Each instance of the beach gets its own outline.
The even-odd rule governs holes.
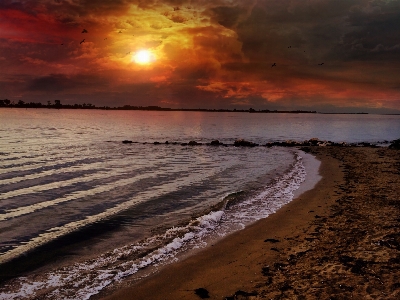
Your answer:
[[[365,161],[364,154],[356,156],[354,151],[372,152],[377,158],[368,165],[378,169],[385,156],[372,151],[391,151],[386,149],[399,134],[399,116],[370,115],[272,114],[267,118],[262,114],[191,112],[167,112],[3,109],[1,122],[3,133],[0,178],[0,299],[101,299],[133,286],[136,299],[168,295],[168,290],[149,288],[143,285],[152,281],[163,284],[156,276],[165,276],[164,286],[183,293],[185,297],[207,297],[221,298],[231,297],[239,290],[260,296],[268,281],[272,291],[279,290],[279,277],[289,271],[278,264],[279,272],[275,272],[275,263],[286,262],[290,255],[311,247],[316,224],[332,213],[330,209],[341,198],[333,192],[348,186],[345,181],[331,180],[336,173],[344,177],[343,168],[333,165],[354,156],[356,160]],[[332,166],[327,168],[326,192],[315,197],[301,195],[315,184],[320,163],[314,156],[324,161],[332,161]],[[183,264],[182,271],[174,271],[180,264],[195,261],[193,269]],[[180,274],[169,280],[167,269]],[[151,291],[150,295],[139,296],[139,286],[144,291]],[[299,293],[300,289],[290,282],[291,289]],[[379,174],[392,175],[383,170]],[[245,232],[233,233],[244,228]],[[254,222],[267,218],[259,224]],[[300,129],[293,124],[302,124]],[[338,232],[327,232],[334,236]]]
[[[321,161],[320,172],[322,178],[313,189],[305,192],[271,216],[229,236],[196,254],[166,267],[159,272],[142,280],[137,284],[129,282],[112,291],[95,296],[94,299],[214,299],[398,299],[400,295],[400,244],[399,219],[400,201],[398,188],[400,184],[400,156],[398,150],[378,147],[303,147],[303,151],[313,154]]]

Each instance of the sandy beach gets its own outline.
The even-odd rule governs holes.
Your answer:
[[[309,147],[302,149],[314,155],[322,162],[319,170],[322,178],[314,188],[304,193],[273,215],[229,236],[212,246],[177,263],[168,266],[156,274],[145,279],[138,284],[122,287],[101,297],[108,300],[121,299],[307,299],[400,299],[400,200],[399,196],[400,176],[400,151],[391,149],[359,147]]]

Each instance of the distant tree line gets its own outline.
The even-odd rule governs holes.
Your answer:
[[[19,100],[16,104],[15,102],[8,99],[3,99],[2,101],[0,98],[0,107],[5,107],[26,108],[54,108],[58,109],[62,108],[75,109],[90,109],[99,108],[94,105],[89,103],[77,104],[69,105],[71,104],[61,104],[61,100],[54,100],[54,103],[50,102],[52,101],[47,101],[47,104],[43,104],[40,102],[26,102],[22,100]]]
[[[204,109],[200,108],[196,109],[181,109],[165,108],[157,106],[137,106],[125,105],[121,107],[112,107],[106,106],[98,107],[90,103],[76,104],[62,104],[60,100],[54,100],[54,103],[48,100],[46,105],[39,102],[25,102],[20,100],[16,103],[8,99],[0,100],[0,107],[25,108],[38,108],[61,109],[92,109],[115,110],[137,110],[160,111],[197,111],[220,112],[238,112],[261,113],[316,113],[316,111],[312,111],[294,110],[290,111],[272,110],[256,110],[252,108],[246,109]]]

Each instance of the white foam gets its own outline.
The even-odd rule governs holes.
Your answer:
[[[319,170],[321,163],[316,157],[312,155],[302,151],[299,151],[299,153],[302,158],[306,171],[306,176],[304,181],[297,190],[294,191],[294,198],[296,198],[302,194],[303,193],[314,188],[315,186],[321,179],[322,178],[319,173]]]

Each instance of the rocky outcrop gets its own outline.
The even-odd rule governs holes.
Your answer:
[[[314,138],[301,142],[290,140],[289,140],[282,142],[270,142],[265,144],[265,146],[270,147],[275,146],[288,147],[317,146],[325,147],[326,146],[345,146],[349,145],[344,142],[337,143],[329,141],[324,141],[320,140],[317,138]]]
[[[260,145],[249,141],[247,141],[243,139],[237,139],[239,140],[235,140],[234,145],[234,146],[239,147],[254,147]]]
[[[382,142],[379,142],[376,144],[368,142],[348,143],[344,142],[335,142],[323,140],[319,140],[318,138],[311,138],[311,139],[303,141],[285,140],[287,141],[277,141],[269,142],[261,146],[270,147],[276,146],[281,147],[308,147],[312,146],[323,147],[331,146],[336,147],[347,147],[351,146],[356,147],[365,147],[374,148],[379,147],[377,144],[381,146],[389,144],[389,149],[400,149],[400,139],[394,140],[391,142],[386,141]],[[192,140],[188,142],[179,143],[166,141],[165,144],[157,141],[151,143],[157,145],[163,144],[168,145],[195,146],[203,145],[212,146],[222,146],[229,147],[227,146],[244,147],[253,147],[260,146],[259,144],[243,139],[236,139],[233,144],[225,144],[217,140],[213,140],[209,143],[203,143]],[[130,140],[123,140],[122,143],[126,144],[137,143]],[[147,145],[147,142],[142,143]]]
[[[390,149],[400,149],[400,139],[396,139],[398,140],[393,140],[391,144],[389,146]]]
[[[214,140],[212,141],[211,141],[210,145],[212,146],[216,146],[225,145],[222,143],[218,140]]]

